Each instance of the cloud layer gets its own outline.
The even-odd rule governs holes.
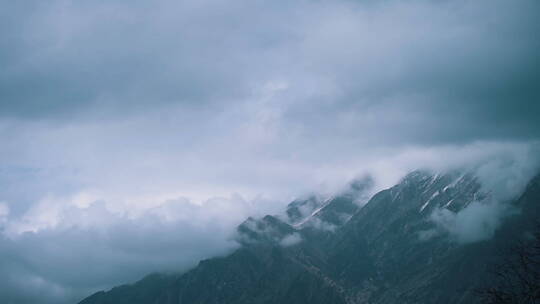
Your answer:
[[[374,175],[377,188],[389,186],[409,170],[425,167],[441,170],[463,166],[479,166],[484,182],[502,196],[516,192],[537,167],[538,143],[540,139],[540,55],[540,2],[532,0],[430,1],[222,1],[95,1],[90,3],[56,0],[0,2],[0,142],[0,269],[0,296],[14,303],[69,303],[95,290],[136,279],[148,272],[167,269],[181,270],[194,265],[198,259],[224,253],[235,245],[228,241],[235,226],[249,215],[275,212],[294,197],[311,191],[333,193],[354,177],[368,172]],[[502,180],[490,179],[500,171],[514,178]],[[490,214],[480,207],[477,214]]]

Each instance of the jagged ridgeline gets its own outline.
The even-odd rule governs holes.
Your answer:
[[[105,292],[99,292],[83,300],[81,304],[110,304],[229,303],[326,303],[479,303],[476,288],[489,284],[492,277],[487,268],[501,258],[496,254],[514,241],[523,238],[535,229],[540,209],[540,177],[536,176],[528,184],[521,195],[504,204],[510,209],[488,236],[469,240],[452,233],[450,223],[459,215],[479,206],[496,207],[489,191],[483,190],[479,180],[472,173],[433,174],[416,170],[403,178],[397,185],[372,195],[372,181],[368,179],[354,181],[347,190],[340,194],[326,199],[314,196],[291,202],[283,216],[269,215],[259,219],[249,218],[238,227],[236,239],[242,245],[229,256],[204,260],[191,270],[179,275],[151,275],[132,285],[124,285]]]

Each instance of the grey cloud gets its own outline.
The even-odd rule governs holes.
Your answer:
[[[280,242],[279,244],[284,247],[287,247],[295,245],[301,242],[302,240],[301,236],[297,233],[295,233],[284,237]]]
[[[335,13],[321,16],[322,21],[313,23],[315,30],[309,32],[305,52],[317,72],[326,74],[335,80],[338,93],[335,103],[327,106],[324,112],[313,112],[313,118],[328,128],[326,132],[355,138],[353,132],[358,132],[358,141],[377,144],[381,141],[431,144],[460,143],[481,139],[496,139],[537,138],[540,132],[535,119],[539,113],[538,101],[540,96],[536,85],[539,79],[538,40],[532,38],[539,27],[538,3],[524,1],[518,6],[500,1],[481,3],[412,1],[408,3],[384,2],[372,9],[342,9]],[[300,105],[298,117],[306,119],[313,109]],[[343,129],[337,128],[329,117],[350,121]],[[385,133],[383,139],[369,137],[370,132],[376,134]]]
[[[448,234],[460,243],[470,243],[490,239],[506,218],[521,212],[519,208],[512,204],[523,192],[530,180],[540,172],[540,161],[537,156],[538,150],[538,145],[536,149],[519,151],[512,153],[500,153],[479,161],[475,165],[469,164],[461,170],[468,170],[474,173],[481,185],[481,192],[485,194],[485,199],[481,201],[475,201],[456,213],[444,208],[436,209],[429,218],[436,224],[438,229],[427,230],[420,233],[419,238],[425,240],[444,232]]]
[[[12,221],[5,226],[6,235],[0,239],[0,264],[2,268],[0,291],[2,298],[10,303],[64,303],[75,302],[95,291],[135,280],[151,272],[159,271],[174,272],[185,270],[204,258],[227,253],[238,245],[231,239],[236,227],[247,215],[244,201],[240,197],[228,199],[218,198],[206,202],[203,206],[194,204],[184,199],[164,203],[140,216],[135,217],[109,211],[106,203],[98,200],[87,207],[64,207],[58,215],[60,223],[34,232],[30,231],[20,234],[13,233],[12,229],[23,227],[24,222]]]
[[[243,100],[253,97],[253,88],[265,82],[281,79],[291,83],[278,102],[284,128],[298,130],[303,136],[316,139],[322,133],[325,139],[332,135],[353,145],[381,144],[381,136],[374,138],[369,134],[384,132],[384,144],[417,142],[422,144],[461,143],[477,140],[522,139],[537,138],[540,134],[536,118],[540,113],[537,84],[540,79],[539,41],[534,37],[540,26],[538,2],[522,0],[519,5],[498,1],[467,3],[460,1],[447,2],[415,1],[408,3],[389,1],[374,3],[340,2],[336,3],[303,1],[282,3],[204,1],[199,4],[164,1],[153,7],[141,2],[127,3],[120,1],[90,5],[56,0],[49,6],[34,4],[11,4],[7,9],[4,44],[7,50],[0,59],[8,68],[1,74],[2,114],[6,117],[41,117],[72,116],[102,117],[110,112],[120,115],[165,106],[213,106],[216,112],[236,106]]]
[[[190,106],[244,96],[248,90],[252,77],[267,64],[272,64],[275,58],[263,55],[281,41],[289,39],[283,28],[271,24],[260,4],[243,2],[232,4],[221,1],[203,1],[199,3],[164,1],[151,6],[142,2],[115,1],[107,3],[88,4],[65,1],[54,1],[46,6],[38,2],[6,4],[2,40],[6,50],[0,60],[6,69],[0,74],[2,117],[60,118],[86,112],[98,117],[108,112],[121,113],[172,103]],[[241,13],[244,10],[255,12],[256,16]],[[263,9],[275,10],[272,6]]]
[[[438,209],[431,215],[431,219],[460,243],[470,243],[485,240],[491,238],[494,234],[496,230],[505,218],[519,211],[506,204],[499,203],[473,202],[464,209],[457,213],[444,209]],[[429,230],[420,235],[420,239],[428,239],[437,233],[433,230]]]

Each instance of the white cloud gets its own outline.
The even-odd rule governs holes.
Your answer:
[[[470,243],[490,239],[494,234],[496,230],[505,218],[520,211],[510,205],[501,203],[473,202],[465,208],[457,213],[444,209],[436,209],[430,218],[445,231],[447,232],[460,243]],[[433,231],[425,231],[420,237],[425,239],[433,236]]]
[[[0,237],[0,244],[5,250],[0,250],[0,264],[7,263],[13,265],[0,275],[2,281],[9,281],[13,290],[21,290],[33,284],[36,290],[47,289],[45,301],[55,302],[76,301],[94,291],[135,280],[153,271],[183,271],[196,264],[199,260],[213,256],[225,254],[238,246],[233,237],[236,228],[248,215],[253,214],[253,202],[248,202],[237,195],[230,198],[215,198],[196,204],[184,198],[164,202],[159,206],[131,213],[110,211],[105,200],[99,200],[82,207],[72,203],[63,204],[53,200],[44,200],[32,208],[20,218],[7,222],[5,234]],[[14,295],[16,302],[28,296]],[[37,301],[39,296],[35,295],[31,301]],[[45,212],[48,207],[53,211]]]
[[[9,216],[10,210],[8,204],[4,202],[0,202],[0,224],[3,224],[6,220],[7,222],[7,217]],[[1,229],[1,225],[0,227]]]
[[[301,236],[297,233],[293,233],[284,237],[280,242],[279,244],[284,247],[287,247],[295,245],[301,242],[302,240]]]

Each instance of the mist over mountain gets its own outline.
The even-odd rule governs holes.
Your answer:
[[[496,202],[491,192],[482,187],[477,176],[469,172],[454,172],[443,174],[435,174],[424,171],[414,171],[403,178],[399,183],[372,196],[367,203],[359,205],[355,199],[364,196],[369,180],[352,182],[348,190],[323,200],[313,196],[289,204],[284,215],[249,218],[237,227],[237,240],[243,245],[231,254],[202,261],[194,268],[182,274],[152,274],[132,285],[124,285],[105,292],[101,291],[83,300],[81,304],[128,303],[399,303],[482,303],[477,291],[496,279],[489,270],[503,256],[492,254],[498,250],[508,249],[519,240],[526,241],[527,236],[537,231],[540,212],[540,174],[533,177],[519,195],[506,202]],[[477,208],[496,208],[494,204],[505,205],[505,212],[495,219],[493,214],[483,215]]]
[[[527,208],[521,199],[540,169],[540,39],[540,2],[536,0],[335,0],[216,0],[0,1],[0,302],[10,304],[68,304],[99,299],[146,303],[175,301],[230,302],[360,302],[389,303],[448,297],[466,303],[475,280],[481,280],[479,255],[490,261],[500,245],[527,230]],[[471,271],[470,279],[453,276],[462,266]],[[463,286],[463,299],[454,298],[453,286]],[[241,298],[229,286],[240,289]]]

